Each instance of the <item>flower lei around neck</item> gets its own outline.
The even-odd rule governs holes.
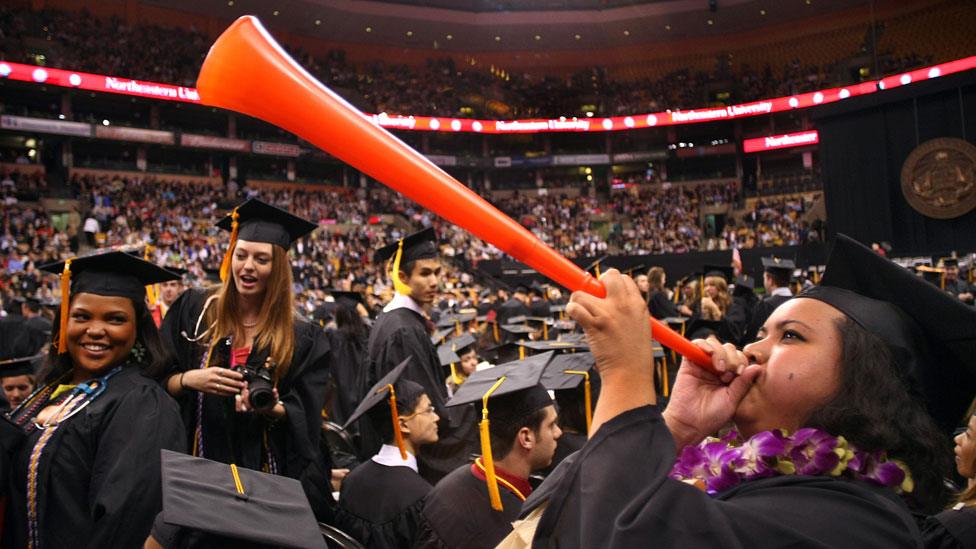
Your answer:
[[[669,476],[694,485],[713,496],[746,481],[791,474],[814,476],[826,476],[859,480],[894,489],[898,493],[911,493],[915,487],[908,466],[896,459],[889,460],[883,451],[868,452],[859,450],[847,442],[844,437],[836,437],[815,428],[802,428],[791,435],[782,430],[763,431],[742,442],[735,429],[720,438],[709,437],[697,446],[688,446],[683,449]]]

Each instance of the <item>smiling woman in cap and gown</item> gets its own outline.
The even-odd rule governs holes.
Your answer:
[[[585,328],[603,382],[589,441],[580,452],[564,461],[523,506],[523,516],[537,524],[532,545],[539,547],[732,546],[919,547],[922,538],[912,512],[935,512],[947,501],[943,479],[948,472],[948,432],[960,421],[976,390],[976,312],[843,235],[839,234],[822,283],[776,309],[760,331],[760,340],[741,351],[712,339],[695,343],[710,355],[720,377],[686,360],[682,365],[667,410],[660,414],[647,369],[651,362],[651,345],[644,331],[649,319],[636,286],[617,272],[605,275],[606,300],[576,293],[567,312]],[[732,420],[738,432],[709,439]]]
[[[334,503],[328,487],[329,467],[319,447],[330,356],[328,341],[321,329],[295,315],[288,250],[292,244],[315,229],[316,225],[254,198],[236,208],[217,225],[231,232],[229,248],[221,267],[222,285],[207,289],[188,289],[172,304],[161,329],[165,341],[177,354],[165,387],[179,401],[188,433],[188,449],[193,455],[284,476],[301,480],[318,519],[329,521]],[[247,369],[266,377],[273,390],[264,392],[263,407],[251,398],[250,382],[245,382],[242,372]]]
[[[445,407],[447,395],[443,371],[436,349],[431,341],[431,326],[426,310],[437,295],[442,268],[438,258],[435,232],[431,227],[405,237],[377,251],[375,260],[390,262],[389,272],[396,290],[396,295],[384,308],[371,329],[368,347],[369,372],[368,385],[374,384],[408,357],[413,357],[403,377],[421,385],[430,399],[440,419],[438,442],[422,448],[418,457],[420,473],[428,482],[434,483],[467,459],[475,444],[474,423],[471,409],[449,410]],[[373,455],[382,444],[367,422],[360,422],[362,453],[367,456]],[[359,390],[365,395],[366,386]]]
[[[2,547],[139,547],[147,537],[154,515],[160,510],[160,449],[183,450],[185,441],[177,406],[149,375],[162,369],[168,356],[145,302],[145,285],[179,278],[174,274],[125,253],[111,252],[46,266],[42,270],[61,275],[62,303],[56,318],[54,342],[40,374],[39,388],[0,423],[5,467],[3,471],[7,503]]]

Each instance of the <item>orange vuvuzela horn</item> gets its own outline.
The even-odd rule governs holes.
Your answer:
[[[250,115],[290,131],[505,252],[570,290],[581,290],[599,297],[605,297],[605,288],[600,282],[545,244],[533,234],[378,125],[310,75],[279,46],[255,17],[245,16],[235,21],[217,40],[208,53],[197,82],[202,103]],[[652,318],[652,335],[658,341],[703,367],[711,368],[711,360],[703,351],[663,324]]]

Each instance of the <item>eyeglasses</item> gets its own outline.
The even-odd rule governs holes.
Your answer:
[[[434,414],[436,410],[434,406],[431,405],[426,408],[409,415],[405,416],[399,416],[404,420],[408,420],[419,415],[425,415]]]

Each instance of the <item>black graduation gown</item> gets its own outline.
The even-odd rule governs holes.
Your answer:
[[[499,490],[503,511],[492,510],[485,480],[474,477],[469,464],[456,469],[440,481],[428,495],[424,505],[417,547],[441,549],[492,549],[512,531],[511,523],[517,520],[522,500],[499,483]]]
[[[368,460],[350,472],[343,482],[336,515],[336,526],[368,547],[378,549],[413,548],[425,497],[433,487],[409,467],[381,465],[372,460]]]
[[[772,295],[765,297],[754,306],[749,324],[742,338],[741,343],[743,345],[753,342],[757,335],[758,331],[765,323],[774,310],[792,297],[785,296]]]
[[[370,333],[368,352],[370,368],[367,384],[359,390],[362,396],[374,384],[408,357],[413,357],[402,376],[423,386],[439,417],[439,439],[437,443],[423,446],[418,456],[420,473],[428,482],[435,483],[459,465],[467,462],[470,454],[476,447],[476,419],[473,406],[446,407],[447,391],[444,381],[445,377],[435,348],[430,342],[425,320],[417,313],[407,308],[397,308],[384,313],[379,316]],[[382,443],[368,421],[360,421],[359,426],[362,437],[362,454],[372,456],[378,451]]]
[[[681,316],[677,310],[674,304],[663,291],[654,291],[648,300],[648,310],[652,317],[657,319],[661,319]]]
[[[288,373],[277,383],[278,394],[286,409],[286,417],[276,422],[258,413],[239,413],[234,411],[234,398],[204,394],[202,404],[203,458],[262,471],[267,461],[265,436],[279,474],[300,480],[316,517],[323,522],[331,522],[334,503],[329,482],[330,467],[320,448],[323,409],[329,373],[330,356],[328,339],[318,326],[295,318],[295,349]],[[183,293],[174,303],[165,317],[161,331],[164,341],[171,345],[177,360],[171,372],[180,372],[199,367],[206,354],[208,341],[192,342],[186,336],[195,337],[197,322],[207,296],[206,290],[192,289]],[[198,392],[185,391],[178,399],[187,433],[187,449],[192,451],[194,432],[197,422]],[[229,356],[229,349],[215,349],[216,356]],[[212,361],[212,365],[228,366],[218,359]],[[206,330],[202,322],[198,332]]]
[[[160,449],[184,451],[185,436],[177,405],[155,381],[142,376],[137,366],[128,366],[109,379],[104,393],[77,414],[67,419],[50,438],[41,455],[38,472],[38,520],[41,547],[50,548],[73,547],[118,548],[141,547],[148,535],[155,516],[161,509]],[[27,471],[33,447],[45,431],[37,429],[31,432],[12,453],[12,467],[7,491],[8,499],[3,536],[3,547],[27,547]]]
[[[532,547],[746,547],[919,547],[922,537],[906,505],[890,490],[836,478],[787,475],[748,482],[713,498],[695,487],[668,477],[675,459],[675,444],[658,410],[650,405],[626,412],[603,425],[580,452],[567,459],[524,503],[523,517],[548,500],[537,529]]]
[[[330,372],[330,386],[331,402],[327,403],[327,408],[330,420],[342,426],[353,412],[363,396],[361,389],[366,383],[367,374],[366,367],[366,339],[358,340],[351,335],[336,329],[331,329],[326,332],[329,342],[332,361]]]
[[[923,525],[923,535],[926,549],[969,549],[976,548],[976,507],[964,507],[958,510],[950,509],[928,518]]]

